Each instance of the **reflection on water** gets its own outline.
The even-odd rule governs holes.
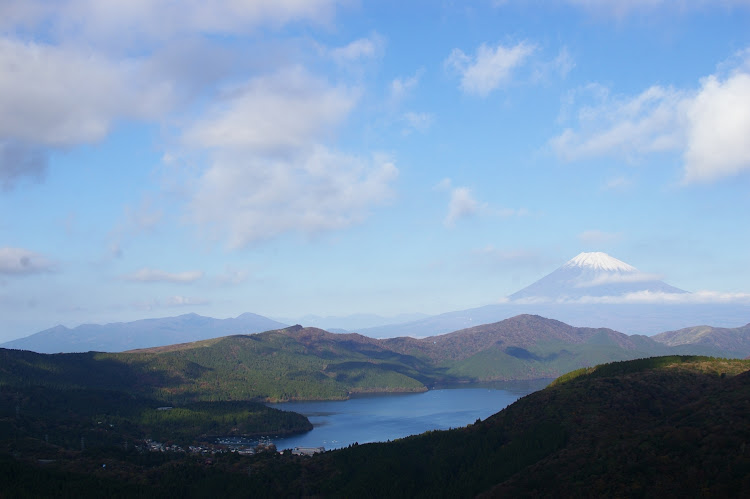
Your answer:
[[[288,402],[267,405],[278,409],[295,411],[308,417],[315,429],[302,435],[272,439],[279,450],[297,447],[324,447],[328,450],[345,447],[355,443],[383,442],[432,430],[440,430],[462,427],[496,413],[519,398],[546,386],[552,380],[497,382],[482,384],[442,386],[424,393],[363,395],[357,395],[346,401]]]

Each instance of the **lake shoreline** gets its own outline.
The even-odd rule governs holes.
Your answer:
[[[273,408],[296,412],[308,418],[313,425],[313,429],[305,434],[289,437],[271,437],[278,450],[291,449],[295,447],[323,447],[327,450],[342,448],[356,443],[360,444],[393,440],[429,431],[463,427],[473,423],[478,419],[483,420],[495,414],[522,397],[546,387],[551,380],[543,379],[532,382],[526,380],[520,381],[464,384],[457,386],[434,388],[417,393],[358,393],[346,400],[324,401],[290,401],[268,406]]]

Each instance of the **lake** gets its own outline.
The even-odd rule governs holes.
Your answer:
[[[521,397],[545,387],[551,380],[501,382],[435,389],[415,394],[383,394],[354,396],[348,400],[341,401],[293,402],[266,404],[270,407],[297,412],[307,416],[314,426],[313,430],[301,435],[271,439],[279,450],[297,447],[323,447],[327,450],[346,447],[354,443],[382,442],[434,430],[441,430],[462,427],[495,414]]]

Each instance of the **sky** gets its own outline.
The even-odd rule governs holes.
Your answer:
[[[478,0],[474,1],[198,0],[6,0],[0,3],[0,342],[25,336],[58,324],[104,323],[194,313],[221,318],[252,312],[271,317],[318,315],[438,313],[492,304],[539,279],[582,252],[602,251],[705,299],[750,301],[750,0]]]

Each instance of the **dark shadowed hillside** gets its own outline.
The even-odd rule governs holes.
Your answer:
[[[358,445],[312,457],[264,454],[249,458],[228,455],[209,464],[186,458],[179,460],[125,461],[121,466],[113,456],[99,456],[121,471],[117,474],[84,473],[91,459],[68,464],[36,464],[3,456],[2,478],[10,495],[44,495],[52,490],[72,492],[86,491],[84,484],[100,484],[111,496],[137,490],[140,496],[178,495],[192,498],[216,494],[261,497],[691,497],[746,497],[750,490],[750,410],[750,361],[694,357],[662,357],[615,363],[580,370],[564,376],[544,390],[526,396],[494,416],[460,429],[430,432],[388,443]]]

